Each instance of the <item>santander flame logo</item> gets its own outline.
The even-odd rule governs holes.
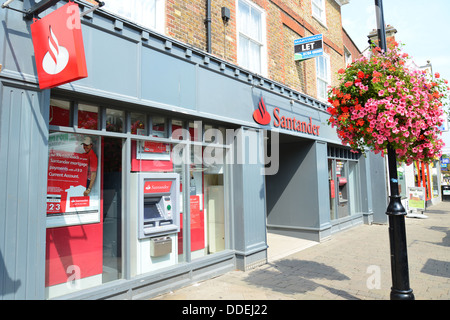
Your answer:
[[[34,50],[34,55],[39,85],[39,89],[46,89],[58,86],[87,77],[87,69],[84,48],[80,19],[79,6],[70,0],[67,4],[57,9],[40,19],[34,18],[33,22],[30,26]]]
[[[64,47],[59,45],[59,42],[52,29],[49,25],[49,35],[48,39],[49,51],[45,55],[42,62],[42,66],[44,71],[50,75],[54,75],[59,73],[64,70],[67,65],[69,61],[69,55],[68,50]]]
[[[258,105],[258,109],[255,110],[253,114],[254,121],[258,123],[258,124],[265,125],[269,124],[271,120],[271,117],[269,113],[266,108],[266,107],[262,97],[261,100]]]

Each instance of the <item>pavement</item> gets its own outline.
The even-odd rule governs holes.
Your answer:
[[[391,274],[389,236],[388,225],[373,224],[371,225],[360,225],[333,235],[330,240],[320,243],[291,238],[287,239],[272,234],[268,234],[269,250],[269,260],[266,264],[245,272],[236,270],[217,277],[190,285],[153,298],[150,300],[389,300],[392,283]],[[410,285],[416,300],[450,300],[450,201],[444,201],[428,208],[424,213],[425,217],[405,217]],[[290,243],[291,247],[283,252],[280,248],[287,248],[286,243]]]

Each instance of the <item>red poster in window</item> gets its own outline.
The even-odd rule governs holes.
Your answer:
[[[82,194],[86,189],[88,161],[86,154],[53,149],[49,151],[49,161],[47,183],[47,215],[60,214],[66,212],[77,212],[72,208],[89,207],[89,197],[77,197],[74,195]]]
[[[31,32],[34,49],[36,66],[39,82],[40,89],[50,88],[83,78],[87,77],[87,71],[81,27],[79,8],[77,4],[70,2],[39,20],[35,20],[31,25]]]
[[[330,195],[333,200],[335,197],[335,184],[334,180],[330,180]]]
[[[203,212],[200,207],[200,195],[190,196],[190,203],[191,225],[191,251],[194,251],[202,249],[205,247],[204,240],[205,242],[204,235],[204,217]]]
[[[201,250],[205,248],[205,224],[204,213],[200,206],[200,195],[190,195],[190,211],[191,217],[190,221],[191,229],[191,251]],[[178,234],[178,255],[183,253],[183,223],[182,212],[180,215],[180,231]]]
[[[167,153],[169,150],[169,146],[168,144],[155,142],[149,141],[145,141],[144,144],[143,152],[158,153]]]

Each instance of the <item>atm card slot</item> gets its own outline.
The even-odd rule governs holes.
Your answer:
[[[162,226],[169,225],[173,224],[173,220],[163,220],[159,222],[159,225]]]
[[[156,226],[156,222],[154,221],[146,221],[145,223],[144,221],[144,226],[147,227],[154,227]]]

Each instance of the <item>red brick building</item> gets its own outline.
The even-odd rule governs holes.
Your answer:
[[[323,33],[324,45],[324,51],[329,65],[328,81],[334,82],[337,69],[344,67],[344,46],[355,56],[357,51],[356,47],[342,29],[341,12],[341,5],[346,1],[318,1],[304,0],[296,1],[270,0],[257,0],[253,1],[245,0],[223,0],[211,2],[211,53],[230,62],[241,65],[238,51],[240,30],[239,29],[239,4],[244,11],[248,7],[261,16],[264,24],[261,28],[262,61],[266,63],[256,72],[266,76],[271,79],[314,97],[318,97],[316,82],[316,58],[296,63],[293,58],[293,43],[295,39]],[[166,3],[166,35],[173,37],[201,49],[206,50],[207,35],[205,19],[207,1],[197,0],[187,2],[174,0]],[[223,7],[230,9],[230,19],[227,23],[222,20],[221,13]]]

